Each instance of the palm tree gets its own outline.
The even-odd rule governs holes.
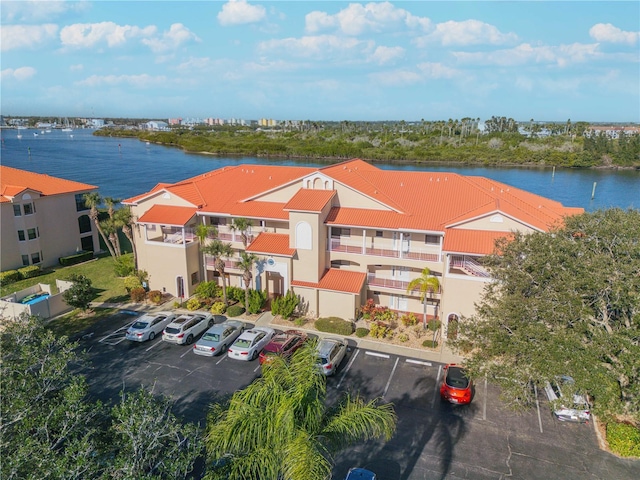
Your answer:
[[[243,275],[243,279],[245,287],[245,308],[248,312],[249,300],[249,289],[253,275],[252,271],[254,265],[257,260],[257,255],[243,251],[240,254],[240,259],[237,263],[237,267],[242,271]]]
[[[240,217],[238,218],[234,218],[231,223],[229,227],[233,232],[239,232],[241,236],[241,240],[245,248],[246,248],[248,241],[248,237],[247,233],[252,225],[251,221],[245,218]]]
[[[116,224],[122,231],[131,244],[135,271],[137,272],[138,268],[137,259],[137,248],[133,238],[132,227],[135,223],[133,215],[129,206],[122,207],[115,212],[114,217]]]
[[[110,242],[104,232],[100,224],[99,217],[99,213],[97,208],[101,203],[102,199],[97,192],[91,192],[83,195],[84,203],[90,208],[89,217],[94,223],[112,257],[117,257],[112,247]]]
[[[121,201],[112,197],[104,197],[102,200],[105,205],[107,206],[107,210],[110,220],[114,221],[115,208],[114,208],[116,204]],[[112,237],[110,236],[115,251],[120,255],[122,250],[121,249],[119,239],[116,231],[116,234]]]
[[[232,256],[234,251],[230,243],[225,243],[218,239],[214,239],[211,243],[203,247],[203,252],[213,257],[214,259],[214,267],[221,277],[223,292],[223,299],[225,304],[228,304],[227,298],[225,268],[225,264],[224,259]]]
[[[423,303],[424,307],[423,318],[423,327],[426,328],[427,320],[426,322],[427,310],[427,298],[433,293],[439,290],[440,284],[438,278],[432,275],[429,268],[425,267],[422,271],[420,276],[410,281],[407,287],[407,294],[417,289],[420,294],[420,299]]]
[[[345,396],[337,406],[329,409],[326,404],[326,378],[316,368],[315,342],[309,342],[295,353],[289,363],[279,357],[263,368],[262,376],[243,389],[236,392],[226,407],[215,404],[208,415],[206,443],[209,463],[225,457],[230,459],[227,479],[272,479],[293,480],[297,479],[324,480],[331,476],[333,454],[358,442],[376,438],[390,439],[394,433],[397,419],[391,404],[379,405],[377,399],[367,403],[358,397]]]
[[[206,241],[208,238],[217,236],[218,232],[216,227],[212,225],[207,225],[203,223],[197,225],[195,229],[195,234],[199,241],[200,246],[203,257],[203,268],[204,280],[206,281],[207,276],[206,259],[204,249]]]
[[[104,233],[107,237],[110,243],[115,254],[115,258],[119,257],[122,254],[118,246],[117,238],[118,232],[118,226],[114,220],[110,218],[100,221],[100,225]]]

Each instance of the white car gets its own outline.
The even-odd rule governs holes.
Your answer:
[[[547,382],[544,388],[546,394],[551,404],[554,415],[561,421],[588,422],[590,418],[590,406],[585,396],[577,392],[575,388],[575,383],[572,377],[564,375],[551,382]]]
[[[235,320],[226,320],[225,322],[217,324],[207,330],[194,346],[193,353],[199,355],[212,357],[221,353],[224,353],[233,342],[244,330],[245,326],[243,322]]]
[[[346,341],[344,339],[336,338],[324,338],[319,341],[316,347],[317,364],[316,365],[317,369],[326,376],[330,376],[335,375],[338,367],[346,355],[348,346]]]
[[[161,334],[165,327],[174,319],[176,315],[170,312],[159,312],[155,313],[148,313],[141,316],[129,327],[124,338],[131,341],[143,342],[149,340],[153,340],[157,335]]]
[[[275,330],[268,327],[255,327],[243,332],[228,349],[228,357],[233,359],[249,361],[257,358],[260,352],[271,340],[275,334]]]
[[[181,315],[172,321],[164,330],[162,340],[167,342],[179,344],[191,344],[197,336],[209,328],[214,325],[214,318],[212,314],[198,313],[186,314]]]

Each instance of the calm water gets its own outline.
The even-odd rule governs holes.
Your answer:
[[[320,167],[326,163],[285,160],[270,161],[252,157],[219,157],[195,154],[187,154],[176,148],[150,145],[135,139],[94,137],[91,130],[76,130],[71,133],[55,129],[48,133],[37,130],[7,130],[2,130],[1,161],[3,165],[56,176],[98,186],[101,195],[121,199],[133,196],[149,190],[159,182],[175,182],[225,166],[243,163],[256,164],[277,163],[283,165],[294,165]],[[448,171],[466,175],[484,176],[561,202],[566,206],[581,207],[589,211],[615,206],[625,208],[640,208],[640,171],[580,170],[556,169],[554,175],[551,169],[533,168],[508,168],[398,165],[378,164],[379,168],[416,171]],[[591,199],[594,181],[596,184],[595,199]],[[20,131],[22,139],[16,137]]]

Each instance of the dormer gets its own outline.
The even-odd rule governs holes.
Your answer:
[[[306,189],[321,190],[334,190],[334,180],[331,178],[319,172],[316,172],[312,174],[307,176],[302,179],[302,188]]]

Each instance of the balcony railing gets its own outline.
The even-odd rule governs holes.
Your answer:
[[[224,262],[225,269],[238,269],[238,260],[234,259],[225,259]],[[215,258],[209,255],[205,255],[205,264],[208,269],[215,270]]]
[[[330,251],[381,257],[406,259],[433,262],[439,262],[441,258],[440,254],[424,249],[412,247],[407,250],[378,248],[371,248],[363,246],[361,241],[348,240],[341,238],[331,238],[329,246]]]
[[[450,273],[457,273],[476,277],[489,278],[490,274],[487,269],[475,260],[474,257],[466,256],[452,256],[450,260],[450,267],[449,269]]]
[[[147,230],[147,241],[163,243],[174,245],[184,245],[192,243],[196,240],[196,237],[193,228],[170,227],[164,226],[160,226],[160,235],[152,236],[154,230]]]
[[[402,290],[406,292],[409,282],[410,281],[406,281],[394,279],[380,277],[376,277],[375,274],[369,273],[367,277],[367,282],[370,287],[378,287]]]

